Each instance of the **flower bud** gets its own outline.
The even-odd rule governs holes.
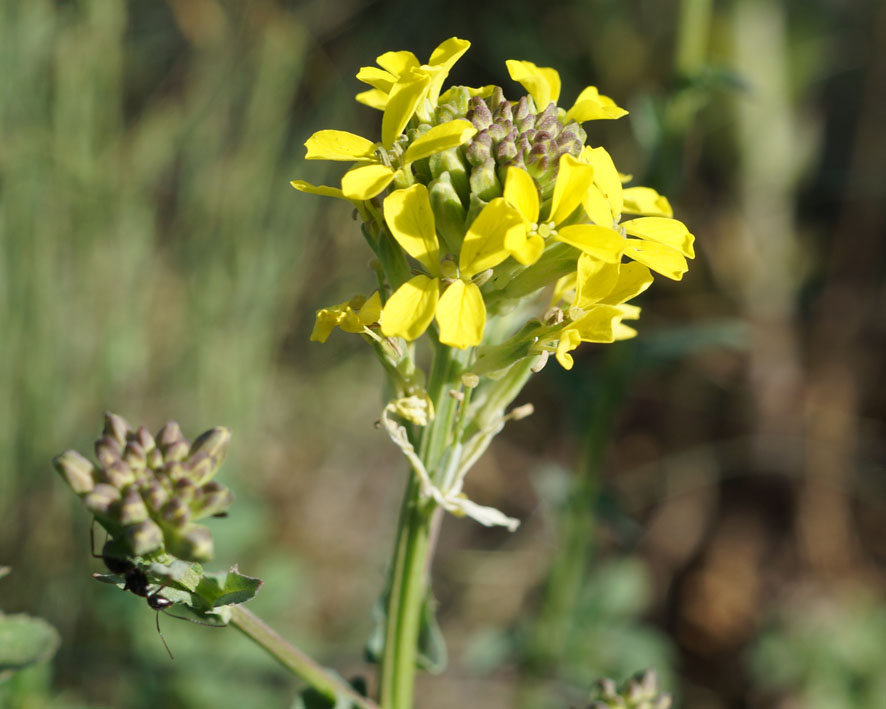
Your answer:
[[[130,487],[124,494],[120,506],[119,523],[125,526],[136,524],[145,521],[149,516],[147,508],[140,494],[134,487]]]
[[[467,200],[468,188],[467,166],[460,148],[451,148],[451,149],[434,154],[429,157],[429,167],[433,178],[439,178],[444,172],[448,172],[459,195],[463,200]]]
[[[147,452],[150,451],[156,447],[155,439],[145,426],[140,426],[136,431],[132,438]]]
[[[215,427],[201,434],[193,443],[189,452],[189,458],[204,453],[216,460],[218,466],[224,459],[230,443],[231,435],[229,429],[222,427]]]
[[[166,445],[161,444],[160,448],[163,454],[164,458],[167,462],[176,462],[184,460],[187,457],[189,449],[189,444],[184,438]]]
[[[108,435],[104,435],[94,443],[94,450],[100,465],[104,467],[110,465],[114,462],[120,460],[122,456],[123,446],[115,437]]]
[[[514,118],[511,101],[503,100],[494,108],[493,119],[496,122],[505,122],[509,123],[513,122]]]
[[[122,417],[111,412],[105,412],[104,416],[105,424],[104,422],[103,434],[112,438],[117,441],[120,449],[124,446],[128,435],[132,429],[129,423]]]
[[[466,117],[474,126],[479,131],[483,131],[493,124],[493,117],[491,112],[485,101],[479,97],[472,97],[469,102],[469,108]]]
[[[182,559],[201,562],[211,560],[214,551],[211,535],[207,528],[199,525],[189,525],[184,533],[173,538],[172,543],[172,553]]]
[[[93,488],[83,499],[83,503],[88,510],[97,516],[108,518],[110,514],[112,506],[121,499],[121,493],[119,489],[107,483],[98,483]]]
[[[184,440],[178,423],[174,421],[168,421],[158,433],[156,438],[158,446],[163,447],[167,447],[181,440]]]
[[[156,447],[148,450],[146,457],[146,465],[153,470],[161,469],[164,464],[163,453]]]
[[[230,490],[223,486],[214,482],[210,482],[200,490],[200,495],[192,508],[194,519],[198,519],[218,514],[227,510],[233,503],[234,497]]]
[[[158,480],[154,480],[142,489],[142,495],[143,499],[152,510],[159,511],[164,504],[169,500],[169,492]]]
[[[121,460],[117,460],[110,465],[102,467],[99,476],[106,482],[121,490],[122,490],[136,481],[135,475],[132,470],[126,463]]]
[[[130,548],[134,556],[143,556],[156,550],[162,547],[164,539],[163,533],[159,526],[151,519],[147,519],[139,523],[131,525],[125,527],[124,533]]]
[[[189,477],[183,477],[175,482],[173,490],[173,495],[182,502],[189,503],[195,498],[198,492],[198,487]]]
[[[487,131],[484,130],[476,134],[471,142],[465,150],[465,155],[466,159],[470,165],[475,167],[483,164],[491,157],[492,153],[493,140]]]
[[[441,237],[449,253],[458,254],[465,235],[465,210],[452,182],[448,172],[444,172],[438,179],[430,183],[429,188],[430,199],[437,231]]]
[[[74,450],[69,450],[53,459],[53,463],[56,470],[61,475],[76,494],[81,496],[89,492],[94,488],[97,469],[90,461]]]
[[[146,461],[146,454],[145,449],[134,439],[128,442],[123,452],[123,461],[132,468],[141,468],[145,467]]]
[[[483,200],[488,201],[501,196],[503,191],[501,184],[496,174],[495,163],[490,155],[482,165],[475,166],[471,171],[470,182],[472,195],[473,195]]]
[[[174,497],[164,504],[160,511],[160,517],[164,523],[176,528],[183,528],[190,520],[190,511],[188,505],[183,501]]]

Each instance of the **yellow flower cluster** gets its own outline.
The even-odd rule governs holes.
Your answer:
[[[438,342],[459,349],[500,344],[485,339],[488,318],[515,310],[513,304],[553,284],[553,307],[544,320],[521,330],[523,356],[553,353],[564,368],[572,367],[570,352],[582,342],[610,342],[637,334],[622,321],[639,317],[639,308],[627,303],[652,283],[652,271],[678,281],[687,270],[694,238],[683,223],[673,218],[668,200],[649,187],[626,187],[607,150],[584,145],[584,121],[618,118],[628,113],[593,87],[586,87],[569,110],[557,107],[561,83],[557,71],[525,61],[508,60],[509,75],[529,93],[520,102],[508,103],[498,87],[454,87],[441,92],[449,71],[470,43],[453,37],[440,44],[424,64],[408,51],[389,52],[378,57],[376,67],[362,67],[356,77],[372,87],[356,99],[383,112],[380,142],[338,130],[320,130],[306,141],[307,158],[351,162],[338,187],[316,186],[301,180],[291,182],[297,190],[351,201],[364,221],[363,230],[382,267],[380,291],[318,312],[313,339],[324,341],[335,326],[374,337],[416,340],[433,325]]]

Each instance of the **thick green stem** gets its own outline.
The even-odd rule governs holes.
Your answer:
[[[322,667],[300,650],[293,646],[263,621],[241,605],[234,605],[232,609],[231,624],[276,658],[281,664],[333,703],[343,697],[347,698],[353,705],[362,709],[378,709],[378,705],[366,698],[361,696],[340,679]]]
[[[433,551],[431,522],[434,506],[422,500],[416,477],[411,474],[402,505],[389,587],[384,651],[380,671],[380,702],[383,709],[411,709],[422,611],[428,590],[430,558]],[[451,348],[440,346],[436,349],[427,389],[435,408],[435,417],[422,432],[418,454],[432,480],[439,482],[440,464],[457,418],[457,402],[448,395],[455,385],[461,366],[470,353],[454,352]]]

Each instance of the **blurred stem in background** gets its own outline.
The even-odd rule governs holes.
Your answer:
[[[634,343],[622,343],[607,350],[599,368],[583,391],[593,399],[589,405],[581,401],[573,407],[579,412],[579,436],[584,442],[580,460],[561,508],[555,514],[558,524],[558,547],[545,582],[538,615],[531,623],[523,656],[527,671],[522,676],[524,693],[520,697],[522,707],[545,706],[544,680],[550,680],[562,665],[568,651],[569,632],[573,629],[582,588],[593,569],[596,517],[604,457],[631,378],[636,375]],[[706,69],[711,28],[712,0],[683,0],[680,5],[675,48],[674,73],[675,89],[658,115],[658,126],[653,132],[658,142],[652,148],[653,160],[648,169],[650,174],[640,181],[666,191],[674,190],[679,178],[672,170],[681,165],[688,132],[697,113],[710,100],[710,91],[699,83]]]

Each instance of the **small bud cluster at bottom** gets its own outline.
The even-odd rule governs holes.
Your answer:
[[[649,669],[636,675],[627,681],[619,689],[613,679],[603,679],[598,682],[591,696],[592,701],[588,709],[669,709],[672,704],[671,695],[660,691],[657,676],[654,670]]]
[[[55,468],[103,527],[135,557],[165,552],[187,561],[205,561],[213,556],[213,544],[209,529],[194,522],[207,517],[223,514],[233,502],[233,495],[227,488],[212,479],[224,459],[230,440],[230,432],[224,428],[213,428],[201,435],[192,443],[185,439],[177,423],[169,422],[154,436],[143,426],[135,429],[120,416],[107,412],[102,436],[95,442],[96,465],[76,451],[69,450],[53,459]]]

